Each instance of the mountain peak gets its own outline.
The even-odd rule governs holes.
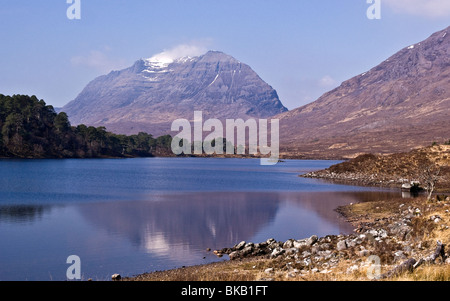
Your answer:
[[[63,108],[74,125],[82,123],[94,126],[106,126],[108,130],[118,133],[131,134],[143,131],[155,135],[170,134],[170,124],[177,119],[192,119],[193,111],[203,111],[206,118],[230,119],[266,118],[287,111],[279,99],[276,91],[259,77],[249,66],[242,63],[231,56],[219,51],[210,51],[200,56],[177,57],[166,51],[150,58],[138,60],[132,67],[95,79],[71,102]]]
[[[238,60],[231,56],[222,52],[218,51],[211,51],[213,50],[207,52],[207,53],[200,57],[200,60],[205,61],[211,61],[235,63],[240,63]]]

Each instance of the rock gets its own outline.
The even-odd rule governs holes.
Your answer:
[[[298,253],[299,251],[299,249],[292,247],[293,248],[286,249],[285,252],[286,255],[293,255]]]
[[[382,238],[387,238],[388,236],[388,234],[386,230],[382,229],[381,228],[378,232],[379,234],[378,236]]]
[[[119,274],[113,274],[112,276],[112,280],[115,281],[117,281],[121,280],[121,275]]]
[[[237,251],[235,251],[229,254],[229,259],[232,260],[238,259],[240,256],[239,252]]]
[[[435,223],[439,223],[442,219],[439,215],[434,215],[430,217],[430,221],[431,220]]]
[[[265,269],[264,273],[269,274],[273,273],[274,269],[272,268],[268,268],[266,269]]]
[[[311,237],[306,240],[306,244],[309,246],[311,246],[318,241],[318,236],[314,235],[311,236]]]
[[[295,278],[296,277],[296,273],[292,271],[290,273],[289,271],[286,275],[286,278]]]
[[[267,247],[268,245],[268,243],[266,242],[263,242],[255,244],[255,249],[262,249]]]
[[[304,247],[308,246],[305,240],[296,240],[298,241],[293,241],[293,246],[296,248],[300,249]]]
[[[276,247],[272,252],[270,256],[271,258],[275,258],[281,255],[286,251],[280,247]]]
[[[246,243],[247,242],[243,241],[234,246],[235,251],[236,250],[240,250],[244,248],[246,244]]]
[[[277,248],[282,248],[283,244],[283,242],[278,242],[274,241],[267,246],[272,250],[276,249]]]
[[[406,245],[403,249],[403,251],[409,253],[413,251],[412,247],[408,245]]]
[[[239,251],[241,257],[244,256],[251,254],[253,251],[253,247],[251,245],[249,246],[244,247],[240,252]]]
[[[272,278],[261,278],[257,281],[270,282],[275,280]]]
[[[348,248],[355,247],[356,245],[356,241],[354,240],[349,239],[345,240],[345,242]]]
[[[254,248],[255,244],[251,242],[247,243],[246,243],[244,247],[244,248],[248,248],[249,247]]]
[[[358,270],[360,268],[356,265],[353,265],[349,267],[346,271],[347,275],[348,274],[352,273]]]
[[[341,251],[347,249],[347,245],[345,240],[342,240],[338,242],[336,247],[338,251]]]
[[[305,251],[302,253],[302,257],[307,257],[311,256],[311,253],[307,251]]]
[[[415,266],[417,262],[414,258],[411,258],[406,261],[405,261],[401,264],[390,271],[382,275],[381,274],[381,278],[393,277],[394,276],[399,275],[405,272],[411,272],[414,270],[414,266]]]
[[[283,249],[289,249],[293,247],[294,247],[294,242],[293,244],[294,240],[292,239],[290,239],[286,241],[283,245]]]
[[[268,245],[269,245],[273,242],[275,242],[275,239],[273,238],[271,238],[267,240],[266,243]]]
[[[402,252],[404,251],[396,251],[394,254],[394,260],[397,261],[406,259],[406,255]]]
[[[364,250],[359,251],[358,255],[361,257],[365,257],[370,255],[370,254],[369,250],[364,249]]]
[[[404,190],[410,190],[412,186],[410,185],[412,184],[406,183],[404,184],[402,184],[401,188]]]
[[[305,258],[302,263],[303,263],[304,266],[309,267],[307,266],[311,265],[312,262],[310,258]]]
[[[371,230],[367,232],[367,233],[371,235],[371,236],[375,238],[376,237],[378,237],[378,231],[374,229]]]
[[[400,223],[395,223],[391,225],[389,229],[391,234],[396,236],[403,240],[407,239],[408,233],[412,232],[410,227]]]

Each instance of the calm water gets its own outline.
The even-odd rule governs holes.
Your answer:
[[[124,276],[132,276],[141,273],[221,260],[205,250],[229,247],[242,240],[260,242],[272,237],[278,240],[297,239],[318,235],[348,233],[353,229],[333,211],[337,206],[381,197],[395,197],[398,193],[368,188],[336,185],[316,180],[299,178],[298,174],[328,167],[336,161],[312,161],[288,160],[273,166],[259,166],[259,160],[243,159],[153,158],[150,159],[102,160],[0,160],[0,280],[66,280],[67,256],[74,255],[80,256],[82,279],[109,280],[112,274],[119,273]]]

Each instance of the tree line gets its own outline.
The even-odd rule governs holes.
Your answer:
[[[18,95],[8,96],[0,94],[0,157],[31,158],[90,158],[113,157],[137,157],[168,156],[172,154],[171,147],[172,137],[168,135],[155,138],[150,134],[142,132],[136,135],[119,135],[106,131],[106,127],[96,127],[83,125],[71,126],[67,114],[63,112],[57,113],[54,108],[35,96]]]

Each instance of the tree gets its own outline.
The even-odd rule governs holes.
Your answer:
[[[61,112],[55,117],[54,122],[55,127],[59,132],[64,133],[68,131],[71,127],[67,114],[65,112]]]
[[[421,168],[420,181],[424,186],[424,187],[427,192],[427,200],[431,202],[433,192],[434,192],[437,183],[439,179],[439,176],[441,171],[440,167],[433,163],[430,163],[425,165]]]
[[[82,125],[71,127],[67,114],[63,112],[57,114],[52,106],[48,105],[43,101],[34,96],[19,95],[7,96],[0,94],[0,155],[8,157],[31,158],[68,158],[75,157],[79,158],[111,156],[115,157],[134,156],[153,156],[152,152],[157,150],[161,154],[169,154],[170,144],[172,137],[164,136],[155,139],[149,134],[143,132],[133,136],[117,135],[106,131],[106,127],[97,127]]]

